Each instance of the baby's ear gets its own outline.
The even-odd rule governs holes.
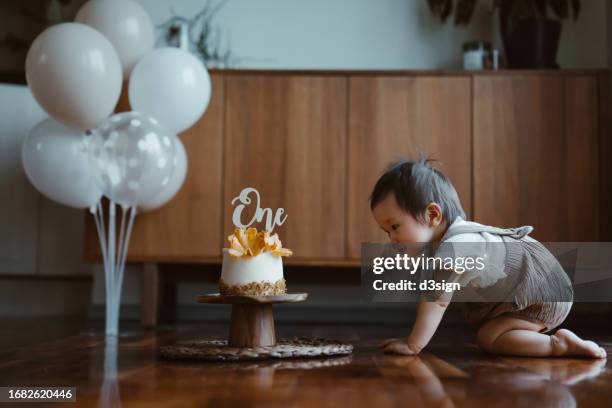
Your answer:
[[[426,215],[426,219],[428,226],[432,227],[436,227],[440,225],[443,220],[443,216],[441,207],[436,203],[432,203],[434,202],[428,204],[425,211]]]

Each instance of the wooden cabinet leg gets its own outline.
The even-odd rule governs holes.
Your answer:
[[[270,346],[276,344],[275,331],[272,304],[233,304],[232,309],[230,330],[228,342],[230,346],[239,347],[255,347]]]
[[[173,280],[164,278],[164,274],[160,274],[160,294],[161,300],[158,304],[158,324],[170,325],[176,323],[177,301],[178,284]]]
[[[141,300],[141,322],[144,327],[154,327],[158,324],[158,320],[160,300],[160,273],[158,265],[154,263],[144,263],[143,268],[142,293]]]
[[[177,295],[177,284],[173,279],[164,279],[164,272],[158,263],[144,263],[143,268],[142,305],[141,304],[142,312],[141,318],[143,326],[148,327],[155,327],[164,324],[174,324],[176,319]]]

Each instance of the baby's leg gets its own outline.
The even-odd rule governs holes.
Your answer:
[[[501,316],[488,321],[480,327],[477,336],[479,346],[485,351],[490,353],[529,357],[572,357],[605,358],[606,352],[594,342],[583,340],[569,330],[563,329],[558,330],[554,335],[547,335],[539,332],[545,325],[516,318]]]

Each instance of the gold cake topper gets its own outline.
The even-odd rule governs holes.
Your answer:
[[[283,247],[277,233],[271,235],[269,231],[264,230],[258,232],[256,228],[251,227],[249,228],[236,228],[233,233],[228,236],[230,247],[228,251],[231,256],[238,257],[243,257],[256,256],[263,252],[269,252],[273,255],[280,256],[288,256],[292,255],[292,250]]]

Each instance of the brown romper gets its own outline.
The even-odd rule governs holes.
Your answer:
[[[572,305],[573,291],[569,278],[555,257],[539,242],[527,235],[534,229],[530,226],[524,226],[516,228],[500,228],[474,223],[450,227],[442,239],[443,242],[453,236],[466,233],[480,233],[485,232],[500,236],[505,245],[506,254],[504,271],[507,277],[514,278],[516,285],[508,301],[500,302],[464,302],[464,314],[469,323],[478,326],[493,318],[503,315],[543,324],[542,332],[547,332],[560,325],[568,315]],[[487,299],[487,291],[495,291],[496,283],[493,287],[479,289]],[[490,295],[488,299],[493,299],[496,295]]]

